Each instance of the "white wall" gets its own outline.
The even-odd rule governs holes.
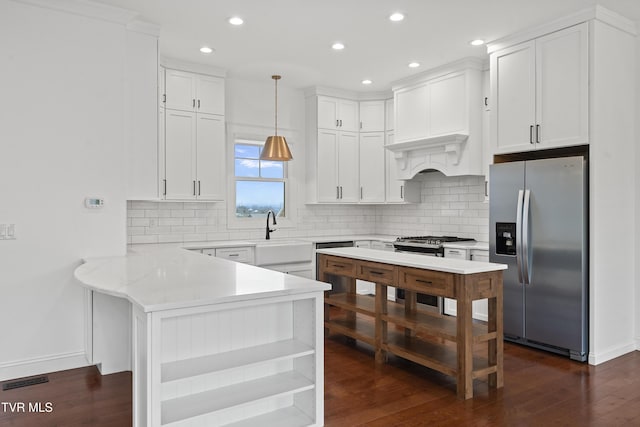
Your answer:
[[[125,30],[123,25],[6,0],[0,0],[0,91],[3,101],[0,106],[0,223],[15,223],[17,240],[0,240],[0,324],[2,328],[2,340],[0,344],[0,379],[4,379],[78,366],[84,363],[83,320],[83,291],[73,278],[73,271],[86,256],[123,254],[126,248],[126,206],[124,194],[123,82]],[[84,208],[83,201],[87,195],[105,198],[106,207],[93,211]]]
[[[637,193],[636,184],[632,179],[637,166],[635,162],[636,141],[635,128],[636,81],[635,60],[636,38],[599,21],[595,21],[592,27],[593,53],[593,65],[591,70],[590,117],[590,282],[590,338],[589,363],[598,364],[636,349],[636,304],[634,297],[637,288],[636,261],[635,251],[637,244],[635,203],[633,195]]]
[[[635,174],[634,178],[635,186],[635,215],[636,221],[635,244],[635,250],[636,256],[634,265],[635,265],[635,333],[636,350],[640,351],[640,126],[638,125],[640,122],[640,75],[637,75],[636,86],[636,122],[635,130],[636,134],[635,155]],[[640,70],[640,35],[636,39],[636,70]],[[640,20],[636,24],[640,29]]]

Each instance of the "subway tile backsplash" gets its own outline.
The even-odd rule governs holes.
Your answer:
[[[420,235],[452,235],[473,238],[479,241],[488,242],[489,214],[489,205],[484,199],[484,176],[470,176],[448,177],[439,172],[429,172],[418,176],[412,179],[422,181],[421,190],[421,203],[408,205],[380,205],[376,207],[376,233],[401,236]]]
[[[277,237],[281,238],[302,237],[324,235],[346,235],[379,234],[396,236],[405,235],[454,235],[474,238],[479,241],[488,241],[488,204],[484,200],[484,176],[447,177],[438,172],[429,172],[413,179],[421,181],[421,204],[383,205],[302,205],[297,211],[295,228],[278,228]],[[200,241],[258,239],[264,238],[264,229],[239,230],[227,227],[226,202],[171,202],[127,201],[128,242],[133,244],[144,243],[173,243]]]

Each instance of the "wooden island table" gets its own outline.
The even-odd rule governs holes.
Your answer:
[[[360,248],[318,249],[319,281],[329,281],[330,275],[349,278],[349,285],[346,293],[325,293],[325,329],[369,344],[374,347],[376,362],[385,364],[388,352],[456,378],[458,398],[465,399],[473,398],[473,379],[487,377],[490,387],[503,387],[503,290],[502,271],[508,266],[500,264],[441,258]],[[457,317],[420,310],[416,302],[417,292],[457,300]],[[472,320],[472,301],[488,298],[488,322],[477,322]],[[356,294],[356,279],[376,283],[376,296]],[[404,289],[406,297],[404,305],[387,300],[387,285]],[[487,343],[486,358],[474,356],[474,346]],[[342,315],[331,318],[329,311],[330,306],[341,308]]]

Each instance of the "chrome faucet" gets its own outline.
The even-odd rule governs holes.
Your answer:
[[[274,229],[270,229],[269,226],[269,216],[271,215],[273,219],[273,226],[277,225],[275,213],[271,210],[269,210],[267,214],[266,223],[266,239],[269,240],[270,238],[270,232],[277,231]]]

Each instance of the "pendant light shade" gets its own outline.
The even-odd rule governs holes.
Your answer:
[[[273,75],[272,78],[275,82],[275,136],[269,136],[266,141],[260,156],[260,160],[288,161],[292,159],[291,153],[284,136],[278,136],[277,131],[277,81],[282,77],[278,75]]]

